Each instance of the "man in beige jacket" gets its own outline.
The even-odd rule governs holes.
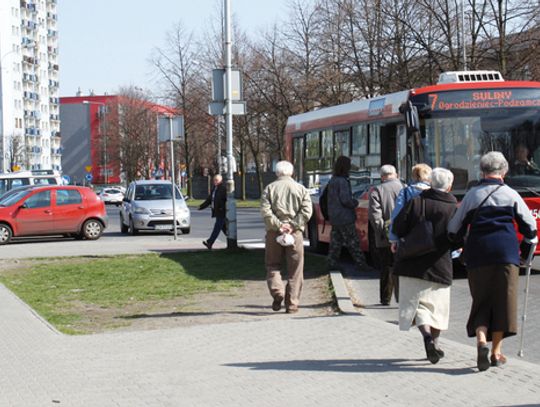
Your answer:
[[[287,161],[281,161],[277,163],[275,172],[278,178],[264,189],[261,200],[261,214],[264,219],[266,228],[266,244],[265,263],[267,275],[267,282],[273,301],[272,307],[273,311],[279,311],[284,299],[287,313],[294,313],[298,310],[303,281],[304,248],[303,243],[303,231],[305,226],[312,214],[312,203],[309,193],[306,188],[292,179],[293,165]],[[284,259],[287,265],[287,284],[285,288],[281,276],[281,264]],[[281,235],[290,235],[280,244],[276,239]],[[286,240],[291,240],[288,246]]]

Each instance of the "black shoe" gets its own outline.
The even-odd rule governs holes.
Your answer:
[[[435,345],[432,339],[431,338],[428,340],[424,340],[424,342],[427,358],[432,364],[434,364],[438,363],[440,359],[440,355],[435,347]]]
[[[445,356],[445,352],[441,349],[437,347],[435,348],[437,349],[435,349],[441,359]]]
[[[211,244],[207,241],[206,240],[202,242],[204,246],[206,246],[208,250],[211,250],[212,248],[212,244]]]
[[[484,371],[488,370],[491,364],[489,357],[489,349],[487,345],[485,344],[479,344],[477,348],[477,366],[479,370],[480,371]]]
[[[274,300],[272,304],[272,310],[275,311],[280,311],[283,299],[283,297],[281,296],[278,296],[274,297]]]

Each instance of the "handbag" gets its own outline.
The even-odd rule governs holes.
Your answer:
[[[436,251],[437,249],[434,238],[433,223],[425,218],[425,200],[421,196],[421,216],[419,220],[405,237],[401,239],[398,245],[397,255],[398,259],[407,259],[424,255]]]

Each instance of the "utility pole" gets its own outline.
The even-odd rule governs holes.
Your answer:
[[[226,90],[225,99],[226,105],[225,112],[225,116],[227,147],[227,195],[226,216],[228,221],[227,230],[227,249],[233,249],[237,248],[237,226],[236,213],[235,192],[233,168],[233,137],[232,114],[232,66],[231,57],[232,51],[231,28],[231,7],[230,0],[224,0],[225,50],[225,62]]]

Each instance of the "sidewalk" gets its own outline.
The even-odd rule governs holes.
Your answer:
[[[472,347],[446,340],[442,342],[447,355],[437,366],[427,362],[416,332],[398,333],[395,326],[370,317],[357,315],[314,318],[306,318],[301,315],[287,319],[270,317],[264,321],[200,326],[162,330],[79,336],[66,336],[57,333],[33,314],[31,310],[8,290],[0,285],[0,347],[2,354],[0,361],[0,406],[228,406],[415,406],[450,405],[481,406],[536,405],[540,402],[540,366],[513,359],[503,368],[492,368],[482,374],[475,371],[475,351]]]

